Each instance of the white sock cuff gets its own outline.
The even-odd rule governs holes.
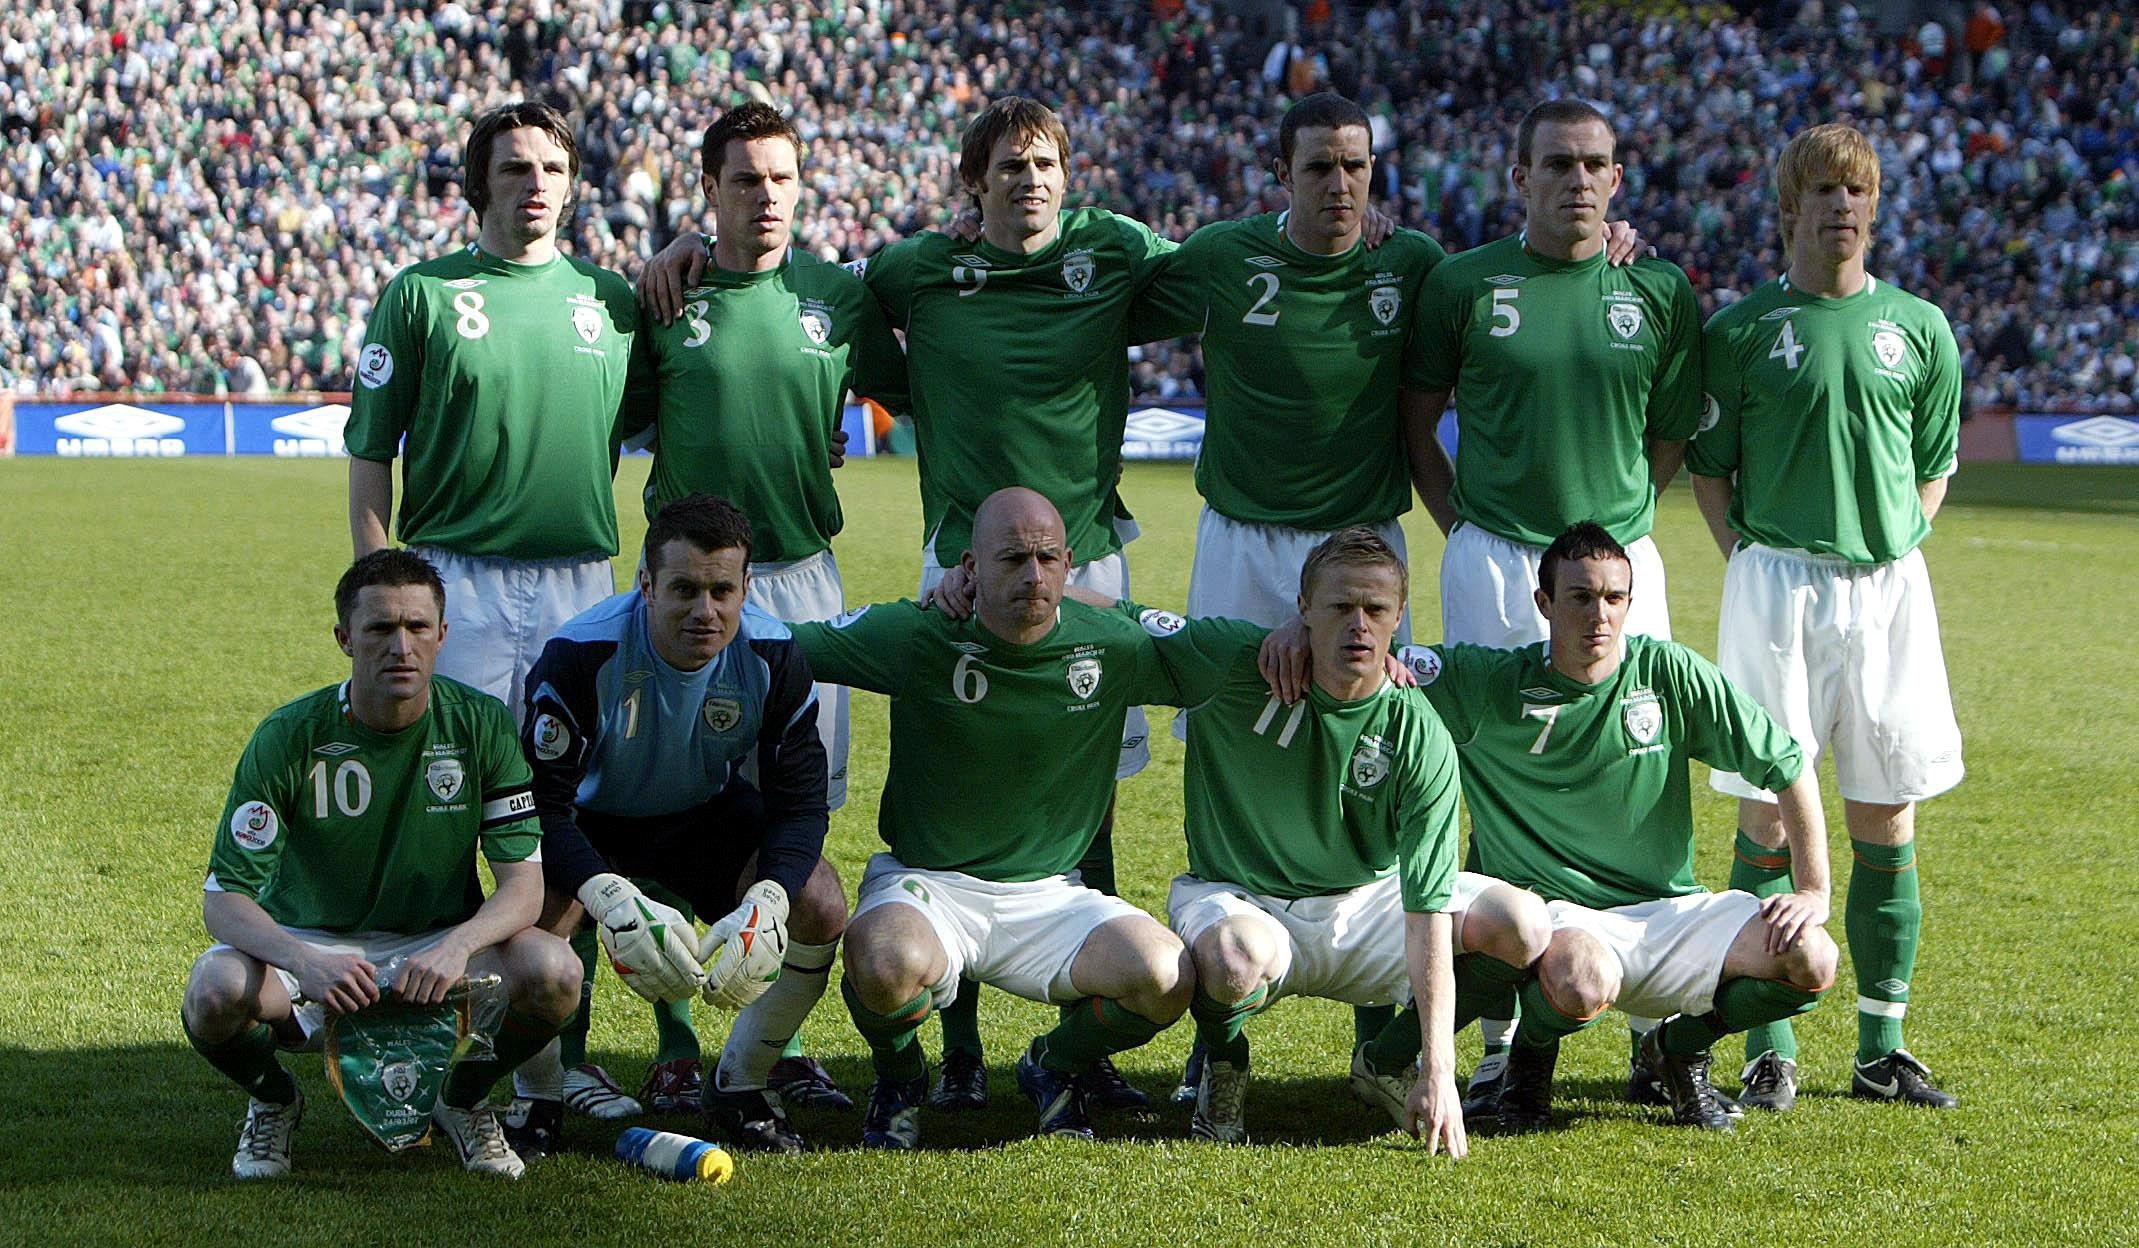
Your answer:
[[[810,971],[827,970],[835,959],[838,945],[836,940],[825,944],[809,944],[798,941],[790,941],[783,963],[788,968]]]
[[[1886,1018],[1901,1019],[1907,1014],[1907,1003],[1882,1001],[1859,995],[1857,999],[1857,1008],[1860,1013]]]
[[[518,1095],[534,1099],[562,1100],[564,1073],[561,1061],[561,1044],[554,1038],[526,1062],[514,1074],[515,1091]]]

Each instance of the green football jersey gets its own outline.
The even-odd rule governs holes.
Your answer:
[[[1868,277],[1863,291],[1840,299],[1811,298],[1778,279],[1715,314],[1705,332],[1705,386],[1710,402],[1686,462],[1694,474],[1736,477],[1729,516],[1732,529],[1752,541],[1865,563],[1891,562],[1917,547],[1930,530],[1918,493],[1919,484],[1955,471],[1961,384],[1959,351],[1945,315],[1929,302]]]
[[[1629,634],[1618,670],[1595,686],[1575,682],[1550,667],[1544,641],[1510,651],[1463,645],[1406,648],[1403,655],[1454,739],[1462,764],[1464,796],[1471,815],[1477,870],[1556,899],[1603,908],[1695,893],[1688,759],[1698,759],[1772,791],[1792,784],[1803,767],[1802,752],[1785,730],[1705,659],[1677,643]]]
[[[1137,307],[1131,335],[1136,342],[1201,332],[1206,375],[1205,433],[1196,465],[1196,486],[1214,511],[1238,521],[1324,531],[1355,524],[1379,524],[1409,510],[1412,494],[1398,403],[1404,352],[1426,277],[1445,255],[1426,234],[1401,229],[1376,249],[1360,244],[1335,257],[1304,252],[1285,236],[1283,212],[1203,226],[1170,257]]]
[[[1398,870],[1405,910],[1436,913],[1448,904],[1457,867],[1459,787],[1456,752],[1444,727],[1419,691],[1388,684],[1361,700],[1338,701],[1316,686],[1289,707],[1272,694],[1257,668],[1257,653],[1268,630],[1244,621],[1214,618],[1185,621],[1168,613],[1124,605],[1148,629],[1192,719],[1183,778],[1189,870],[1203,879],[1230,882],[1267,896],[1286,899],[1343,892]]]
[[[1112,799],[1124,711],[1131,706],[1174,701],[1173,689],[1143,628],[1121,615],[1065,599],[1055,629],[1040,642],[1018,646],[995,637],[975,616],[959,623],[905,601],[859,608],[828,622],[790,624],[816,679],[890,695],[890,761],[879,817],[879,832],[897,860],[911,867],[959,872],[998,882],[1027,881],[1069,872],[1085,853]]]
[[[413,725],[390,735],[362,725],[349,710],[346,684],[320,690],[277,709],[256,730],[239,762],[210,856],[207,889],[251,896],[281,925],[339,932],[423,933],[458,924],[471,916],[482,902],[476,852],[495,863],[520,862],[535,855],[542,840],[531,789],[531,775],[508,710],[496,699],[445,677],[433,677],[428,712]]]
[[[708,267],[704,285],[685,292],[683,314],[666,327],[642,318],[622,425],[626,438],[656,428],[655,459],[644,496],[648,518],[666,504],[696,491],[728,498],[752,520],[754,561],[783,563],[827,549],[844,522],[828,459],[831,434],[839,429],[849,388],[901,411],[907,406],[904,357],[895,338],[862,282],[842,267],[792,249],[779,268],[755,274]]]
[[[613,436],[630,366],[638,314],[626,280],[583,260],[561,255],[544,264],[521,266],[472,246],[407,268],[388,285],[369,319],[344,437],[350,456],[384,462],[405,454],[398,534],[404,544],[432,545],[470,555],[523,559],[618,553],[618,534],[612,490]]]
[[[1654,258],[1615,268],[1600,255],[1578,262],[1555,261],[1530,252],[1519,235],[1450,257],[1429,275],[1407,356],[1406,385],[1422,391],[1452,391],[1459,433],[1451,502],[1461,518],[1505,539],[1546,546],[1574,522],[1595,520],[1623,544],[1642,538],[1651,530],[1655,497],[1646,442],[1691,438],[1700,421],[1700,315],[1691,283],[1677,266]]]
[[[952,566],[970,545],[972,517],[981,501],[998,489],[1020,484],[1046,495],[1064,518],[1071,549],[1079,564],[1106,557],[1120,548],[1111,523],[1111,504],[1130,396],[1127,352],[1129,308],[1173,246],[1139,223],[1098,208],[1062,213],[1060,235],[1050,246],[1030,256],[929,232],[890,245],[865,263],[863,276],[894,327],[905,331],[919,459],[925,539],[941,566]]]

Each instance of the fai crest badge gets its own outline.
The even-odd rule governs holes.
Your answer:
[[[1067,673],[1067,683],[1073,694],[1081,699],[1090,699],[1100,685],[1102,675],[1101,664],[1097,659],[1088,658],[1071,661]]]
[[[414,1061],[399,1061],[383,1065],[380,1070],[380,1086],[390,1099],[407,1102],[414,1096],[420,1081],[420,1070]]]
[[[1628,734],[1640,745],[1654,744],[1660,734],[1663,720],[1660,705],[1652,695],[1627,699],[1622,705],[1623,719]]]
[[[716,733],[725,733],[733,729],[742,720],[742,708],[736,700],[728,698],[709,698],[702,706],[702,718],[707,727]]]
[[[572,317],[572,325],[582,339],[590,345],[596,343],[599,337],[601,328],[601,315],[595,308],[583,305],[574,306]]]
[[[1631,340],[1640,332],[1643,322],[1642,308],[1637,304],[1620,302],[1611,304],[1607,314],[1608,325],[1622,339]]]
[[[827,343],[831,335],[831,325],[829,317],[825,311],[816,307],[804,307],[799,314],[799,321],[802,329],[813,344],[821,347]]]
[[[452,802],[464,787],[465,773],[460,759],[436,759],[428,765],[426,772],[426,784],[441,802]]]
[[[1079,250],[1068,255],[1062,266],[1062,275],[1067,286],[1074,292],[1081,294],[1087,291],[1097,270],[1091,251]]]
[[[1392,762],[1381,738],[1373,736],[1361,736],[1350,762],[1350,778],[1355,786],[1362,789],[1370,789],[1379,785],[1387,776]]]
[[[1369,308],[1379,323],[1385,326],[1392,325],[1401,311],[1401,293],[1399,288],[1391,286],[1373,288],[1369,296]]]
[[[1876,355],[1883,366],[1889,369],[1899,368],[1908,354],[1906,344],[1901,334],[1892,330],[1882,329],[1873,336],[1873,347]]]

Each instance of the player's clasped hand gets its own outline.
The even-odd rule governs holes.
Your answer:
[[[1467,1135],[1458,1092],[1452,1075],[1444,1074],[1437,1078],[1422,1074],[1415,1082],[1406,1110],[1408,1131],[1415,1137],[1424,1139],[1430,1156],[1444,1148],[1452,1159],[1462,1159],[1468,1152]]]
[[[709,262],[701,236],[684,232],[644,265],[635,292],[640,304],[663,326],[671,324],[682,311],[684,292],[699,283]]]
[[[644,999],[655,1002],[687,1001],[704,981],[693,942],[694,928],[676,909],[645,896],[637,887],[618,875],[604,873],[589,878],[579,891],[578,898],[598,927],[600,940],[622,980]]]
[[[298,971],[299,995],[304,999],[319,1002],[332,1012],[339,1014],[353,1013],[376,1002],[379,996],[375,966],[361,956],[350,953],[321,951]]]
[[[974,586],[966,576],[962,565],[955,565],[945,570],[943,578],[923,595],[921,602],[922,608],[935,610],[954,621],[964,620],[973,614]]]
[[[466,970],[467,956],[451,946],[449,941],[443,940],[404,958],[392,986],[401,1000],[412,1005],[429,1006],[440,1004],[460,981]]]
[[[1784,952],[1796,946],[1806,928],[1825,925],[1830,913],[1829,899],[1824,894],[1804,891],[1777,894],[1763,899],[1761,908],[1767,927],[1766,949],[1771,954]]]

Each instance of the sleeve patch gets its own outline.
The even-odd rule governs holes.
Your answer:
[[[543,761],[555,761],[565,755],[571,747],[572,739],[570,731],[560,719],[548,713],[542,713],[537,716],[531,735],[537,758]]]
[[[279,820],[273,808],[263,801],[254,800],[243,803],[236,808],[231,817],[230,830],[233,839],[240,848],[250,852],[259,852],[273,844],[279,834]]]
[[[380,343],[371,343],[364,347],[360,355],[357,370],[358,380],[368,389],[377,389],[385,385],[390,380],[394,370],[394,360],[388,347]]]
[[[1399,661],[1411,670],[1421,687],[1433,684],[1441,673],[1443,665],[1441,656],[1429,647],[1417,646],[1405,646],[1399,653]]]
[[[871,608],[867,604],[841,613],[833,618],[828,622],[831,627],[837,629],[844,629],[861,619]]]
[[[1704,393],[1702,411],[1697,432],[1706,432],[1714,428],[1720,420],[1721,412],[1720,404],[1713,395]]]
[[[1148,634],[1155,637],[1165,637],[1176,633],[1186,626],[1187,622],[1184,617],[1167,611],[1156,609],[1148,609],[1139,614],[1139,622]]]
[[[535,815],[536,809],[534,795],[530,789],[521,789],[487,801],[483,804],[480,822],[486,828],[496,824],[515,821]]]
[[[840,266],[858,278],[865,278],[869,261],[866,256],[852,261],[846,262]]]

